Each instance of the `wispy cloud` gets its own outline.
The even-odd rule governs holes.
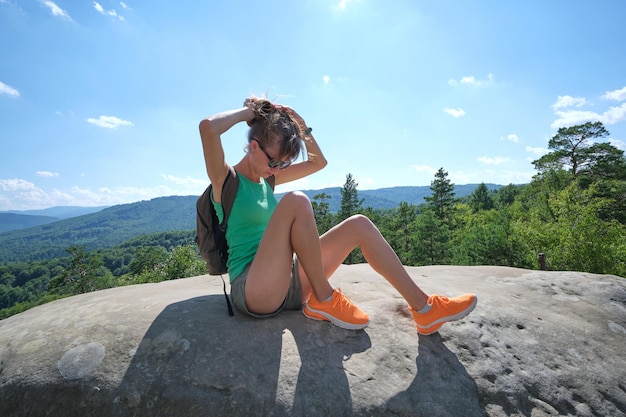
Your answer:
[[[60,7],[55,3],[53,1],[47,0],[39,0],[39,2],[50,10],[53,16],[59,17],[65,20],[72,21],[72,19],[67,11],[66,11]]]
[[[438,170],[438,169],[431,167],[427,165],[414,165],[413,168],[416,171],[422,173],[426,173],[434,175]]]
[[[37,171],[36,174],[37,176],[47,178],[52,178],[59,177],[59,173],[46,171]]]
[[[448,114],[455,118],[457,118],[461,117],[465,115],[465,111],[461,108],[456,109],[450,108],[444,108],[444,110],[443,111]]]
[[[511,162],[511,158],[499,156],[495,157],[480,157],[476,158],[478,161],[484,164],[491,165],[499,165]]]
[[[20,95],[19,91],[7,85],[0,81],[0,95],[5,94],[10,96],[19,97]]]
[[[626,120],[626,103],[623,103],[619,106],[613,106],[603,112],[598,112],[590,110],[581,110],[580,108],[588,104],[588,101],[582,97],[565,96],[558,96],[556,102],[551,106],[555,111],[557,118],[550,127],[557,128],[574,125],[591,121],[599,121],[607,125],[615,124]],[[605,100],[622,101],[626,101],[626,87],[621,89],[607,92],[600,97]]]
[[[112,129],[116,129],[121,126],[133,126],[133,123],[129,121],[120,119],[120,118],[113,116],[105,116],[103,115],[96,119],[94,118],[89,118],[86,120],[87,122],[100,127]]]
[[[572,97],[567,95],[565,96],[558,96],[557,100],[552,106],[553,109],[567,108],[572,107],[581,107],[587,103],[586,99],[581,97]]]
[[[97,2],[93,1],[93,3],[95,10],[104,15],[107,15],[116,18],[124,22],[125,18],[117,13],[115,9],[107,10],[104,9],[102,5]],[[124,3],[120,3],[120,4],[124,9],[128,9],[127,5]]]
[[[514,143],[519,143],[519,137],[515,134],[510,134],[505,137],[501,138],[503,140],[507,140]]]
[[[609,143],[617,148],[622,150],[626,150],[626,144],[624,141],[616,139],[609,139]]]
[[[487,85],[493,83],[494,75],[490,72],[485,79],[478,79],[474,76],[464,76],[458,80],[454,79],[450,79],[447,83],[452,86],[466,85],[476,87]]]
[[[626,100],[626,86],[621,89],[607,92],[601,97],[604,99],[611,100],[622,101]]]
[[[194,178],[189,176],[185,177],[179,177],[169,174],[161,174],[161,177],[167,181],[177,185],[192,186],[207,186],[207,179],[202,179]]]
[[[35,184],[26,180],[17,178],[11,179],[0,179],[0,188],[4,191],[22,191],[31,190],[35,188]]]
[[[526,149],[526,151],[535,155],[540,156],[549,153],[549,150],[545,148],[527,146]]]
[[[599,113],[591,111],[580,111],[576,110],[560,111],[555,112],[558,117],[551,125],[554,128],[569,126],[591,121],[599,121],[607,125],[615,124],[622,121],[626,120],[626,103],[624,103],[618,107],[611,107],[606,111],[602,113]]]

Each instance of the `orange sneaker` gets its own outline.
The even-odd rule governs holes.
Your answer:
[[[436,332],[446,322],[458,320],[468,315],[475,307],[477,303],[477,297],[472,294],[466,294],[453,298],[437,295],[431,295],[428,299],[426,307],[428,307],[427,311],[420,313],[410,307],[409,308],[412,312],[416,325],[418,333],[425,335],[429,335]]]
[[[355,330],[362,329],[369,324],[369,316],[352,303],[347,296],[345,296],[339,288],[333,291],[331,300],[323,302],[318,301],[313,294],[307,303],[303,306],[303,314],[311,319],[328,321],[337,326],[346,329]]]

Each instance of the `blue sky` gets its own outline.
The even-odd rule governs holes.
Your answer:
[[[363,190],[402,185],[430,185],[436,170],[443,166],[454,184],[480,183],[517,184],[529,182],[535,173],[531,162],[546,152],[547,144],[559,127],[602,120],[614,145],[626,150],[626,56],[624,52],[626,1],[532,0],[521,2],[495,0],[459,1],[383,0],[153,1],[0,0],[0,210],[39,209],[54,206],[103,206],[146,200],[161,196],[200,194],[207,184],[197,123],[210,114],[239,107],[248,95],[264,96],[296,109],[312,128],[329,162],[328,168],[303,180],[277,188],[278,192],[341,186],[350,172]],[[242,157],[246,130],[242,124],[223,135],[227,160],[234,164]]]

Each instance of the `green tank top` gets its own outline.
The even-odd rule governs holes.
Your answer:
[[[226,236],[229,246],[228,271],[231,284],[242,272],[253,259],[256,253],[261,239],[269,221],[277,205],[277,201],[271,187],[265,179],[260,184],[251,181],[238,173],[239,185],[227,226]],[[219,221],[223,221],[223,211],[222,204],[213,201]]]

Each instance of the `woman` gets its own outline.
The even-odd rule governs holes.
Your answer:
[[[353,249],[359,246],[368,263],[392,284],[406,300],[413,315],[419,333],[425,335],[435,333],[444,322],[459,319],[470,313],[476,305],[476,296],[469,294],[454,298],[425,294],[413,281],[388,243],[369,219],[361,215],[350,217],[319,237],[311,204],[307,196],[300,192],[286,193],[278,204],[271,183],[278,185],[303,178],[324,168],[327,163],[319,146],[302,117],[291,108],[274,104],[264,99],[247,98],[242,108],[216,114],[201,121],[199,126],[207,172],[213,187],[213,199],[219,219],[223,218],[220,194],[228,169],[220,136],[237,123],[246,122],[250,127],[245,155],[234,167],[240,181],[237,195],[228,221],[227,238],[229,245],[229,271],[232,301],[239,310],[254,317],[269,317],[284,309],[302,309],[305,316],[317,320],[325,320],[345,329],[363,329],[369,322],[369,317],[338,290],[333,289],[328,279]],[[307,154],[306,161],[294,162],[302,150]]]

